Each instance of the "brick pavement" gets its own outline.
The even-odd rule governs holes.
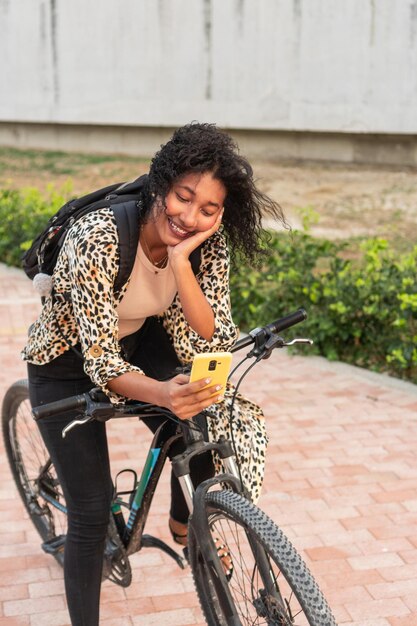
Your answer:
[[[341,364],[332,364],[315,357],[291,357],[282,351],[276,353],[250,374],[242,390],[263,405],[268,420],[270,439],[265,487],[260,504],[279,524],[302,553],[326,594],[340,626],[416,626],[417,619],[417,387]],[[52,558],[42,553],[37,535],[26,515],[12,483],[2,446],[0,460],[1,477],[0,556],[0,626],[60,626],[68,624],[61,571]],[[106,626],[182,626],[187,625],[200,626],[203,622],[194,593],[189,571],[182,572],[160,552],[149,549],[131,557],[134,573],[132,586],[124,590],[108,583],[103,586],[101,625]],[[35,316],[39,306],[30,284],[21,272],[0,266],[0,341],[2,361],[0,376],[0,396],[14,380],[25,376],[25,368],[18,355],[29,323]],[[113,469],[138,465],[143,457],[143,446],[137,444],[143,437],[150,438],[142,426],[132,419],[109,425]],[[166,473],[151,516],[149,530],[170,542],[167,531],[168,486]]]

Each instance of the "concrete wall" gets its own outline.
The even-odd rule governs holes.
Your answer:
[[[11,136],[22,137],[23,124],[45,124],[119,128],[145,127],[154,128],[175,127],[194,119],[215,122],[227,128],[277,131],[281,133],[332,133],[333,137],[357,133],[397,135],[417,135],[417,0],[128,0],[91,2],[80,0],[0,0],[0,106],[1,140]]]

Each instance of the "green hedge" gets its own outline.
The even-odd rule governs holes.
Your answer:
[[[306,232],[296,231],[292,233],[272,233],[268,247],[269,253],[258,270],[243,264],[232,272],[231,281],[234,318],[244,331],[271,321],[301,306],[308,311],[308,320],[290,332],[286,336],[302,335],[311,337],[315,343],[307,352],[347,362],[378,371],[384,371],[417,383],[417,289],[415,276],[417,263],[417,247],[407,253],[397,253],[382,239],[331,241],[314,238]],[[68,199],[71,190],[69,186],[59,191],[50,186],[45,196],[35,189],[0,190],[0,261],[19,267],[21,255],[52,214]]]
[[[62,189],[56,190],[52,185],[48,186],[45,195],[35,188],[25,188],[21,190],[9,189],[0,190],[0,261],[5,262],[9,265],[20,266],[20,260],[23,252],[28,248],[35,237],[43,228],[50,217],[69,199],[72,190],[72,186],[69,181]]]
[[[333,360],[339,360],[417,382],[417,286],[415,277],[417,262],[417,246],[408,253],[398,254],[383,239],[368,239],[359,244],[355,241],[332,242],[314,238],[306,233],[296,232],[290,234],[272,234],[270,245],[271,254],[258,271],[242,267],[231,275],[234,318],[245,330],[271,321],[301,306],[308,311],[308,320],[292,331],[292,335],[310,336],[314,341],[314,347],[307,352],[319,354]]]

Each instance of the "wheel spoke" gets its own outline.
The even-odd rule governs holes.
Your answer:
[[[5,445],[13,476],[30,517],[45,543],[53,544],[54,539],[61,535],[66,536],[66,515],[59,510],[54,504],[46,501],[41,494],[42,490],[61,506],[66,504],[57,480],[54,468],[48,460],[49,456],[36,423],[32,417],[26,382],[21,381],[11,387],[4,398],[2,419]],[[60,552],[54,555],[61,564],[63,562],[62,548]]]

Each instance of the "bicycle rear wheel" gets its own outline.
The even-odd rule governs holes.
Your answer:
[[[2,409],[2,422],[3,436],[6,452],[13,477],[22,500],[31,520],[38,531],[43,541],[42,546],[45,552],[53,555],[59,564],[63,565],[64,551],[67,523],[65,500],[53,465],[31,412],[28,390],[28,384],[26,380],[20,380],[11,386],[4,397]]]
[[[204,530],[195,528],[191,520],[189,530],[189,556],[196,588],[207,623],[211,626],[336,626],[336,622],[326,601],[306,565],[289,541],[271,519],[241,495],[228,491],[215,491],[206,493],[205,511],[212,542],[217,547],[221,544],[227,546],[233,565],[233,571],[228,581],[225,576],[217,576],[210,557],[205,559],[198,540]]]

